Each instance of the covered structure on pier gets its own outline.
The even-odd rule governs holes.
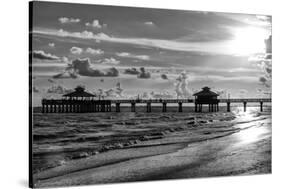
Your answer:
[[[195,112],[202,112],[202,106],[205,104],[209,106],[209,112],[214,112],[219,111],[219,105],[218,107],[219,102],[218,97],[219,95],[216,93],[212,91],[211,91],[209,87],[203,87],[202,90],[192,95],[195,96]]]
[[[87,99],[89,100],[94,98],[95,97],[97,96],[95,95],[85,91],[85,88],[81,86],[77,86],[75,89],[75,91],[73,92],[68,93],[63,95],[63,97],[70,99],[76,99],[74,100],[82,99],[80,100]]]

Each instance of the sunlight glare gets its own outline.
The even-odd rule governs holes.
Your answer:
[[[268,34],[266,30],[261,28],[252,27],[248,27],[246,28],[242,28],[234,30],[234,38],[231,42],[230,46],[231,50],[236,54],[243,55],[249,55],[257,53],[261,53],[265,52],[265,44],[264,40],[268,37]]]

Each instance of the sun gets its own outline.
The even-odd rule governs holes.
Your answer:
[[[232,52],[236,54],[243,55],[249,55],[259,53],[264,53],[265,51],[265,39],[267,39],[269,35],[267,30],[263,28],[251,27],[245,27],[247,28],[243,28],[235,29],[233,33],[235,35],[234,36],[230,43],[230,47]]]

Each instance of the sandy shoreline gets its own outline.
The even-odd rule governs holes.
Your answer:
[[[152,141],[154,142],[145,141],[142,145],[133,147],[110,151],[90,157],[69,162],[66,164],[34,175],[35,183],[35,187],[48,187],[108,183],[139,181],[169,179],[192,178],[216,176],[241,175],[260,174],[271,173],[271,116],[263,116],[258,119],[235,125],[239,130],[231,132],[226,135],[210,138],[210,140],[205,140],[201,142],[185,142],[185,138],[180,142],[174,144],[166,138]],[[185,135],[182,131],[172,133],[171,138],[177,138],[177,135]],[[155,144],[151,146],[145,146],[148,144]],[[157,145],[158,141],[160,145]]]

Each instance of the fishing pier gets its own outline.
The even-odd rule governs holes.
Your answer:
[[[67,94],[63,95],[64,99],[42,99],[42,113],[79,113],[102,112],[121,112],[121,106],[125,104],[130,106],[131,112],[135,112],[138,105],[146,106],[146,112],[152,112],[152,106],[155,105],[162,106],[162,112],[167,112],[167,104],[177,104],[178,108],[178,112],[183,112],[183,105],[194,104],[194,112],[202,112],[204,106],[208,106],[210,112],[215,112],[219,111],[219,106],[225,104],[229,113],[231,110],[231,104],[235,104],[239,103],[243,105],[243,109],[245,112],[247,108],[247,104],[252,103],[259,103],[260,111],[263,111],[263,107],[265,103],[271,103],[271,98],[244,98],[222,99],[217,99],[218,95],[210,90],[208,87],[204,87],[202,91],[194,94],[195,98],[193,99],[129,99],[107,100],[95,99],[96,95],[87,92],[81,87],[77,87],[74,92]],[[114,109],[111,107],[115,107]]]

